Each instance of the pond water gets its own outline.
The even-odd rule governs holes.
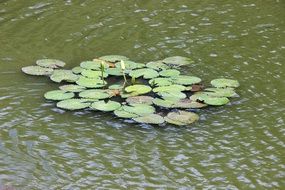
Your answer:
[[[214,1],[164,0],[160,1],[118,0],[84,0],[47,1],[29,0],[1,0],[0,6],[0,184],[13,186],[20,189],[258,189],[285,189],[285,124],[284,120],[285,104],[285,4],[283,0]],[[199,113],[202,120],[188,127],[176,127],[169,125],[162,127],[125,122],[109,114],[89,111],[68,112],[55,108],[54,104],[45,101],[43,95],[46,91],[58,88],[58,84],[51,82],[48,78],[27,76],[20,72],[21,67],[34,64],[37,59],[46,58],[58,58],[68,63],[67,68],[72,68],[82,61],[109,54],[118,54],[127,56],[133,60],[144,63],[175,55],[190,57],[196,62],[183,72],[201,77],[207,85],[211,79],[222,77],[237,79],[242,85],[237,91],[240,97],[233,99],[230,105],[202,109]]]

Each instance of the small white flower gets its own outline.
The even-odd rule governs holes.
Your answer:
[[[121,60],[121,69],[124,70],[125,70],[125,64],[123,60]]]

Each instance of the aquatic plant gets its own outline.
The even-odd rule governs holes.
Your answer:
[[[96,111],[111,112],[117,117],[125,119],[131,119],[137,123],[158,124],[169,123],[174,125],[183,126],[187,126],[199,119],[199,117],[196,110],[204,108],[208,106],[219,106],[228,104],[230,99],[238,96],[234,89],[240,85],[237,80],[221,78],[212,80],[211,85],[205,88],[201,78],[194,76],[185,75],[180,68],[193,63],[191,59],[185,57],[177,56],[169,57],[162,60],[148,62],[147,64],[137,63],[124,56],[118,55],[107,55],[88,61],[81,62],[80,65],[69,70],[61,68],[67,64],[59,60],[53,59],[43,59],[36,61],[36,65],[32,66],[23,67],[22,71],[29,75],[39,75],[47,76],[54,82],[60,83],[59,89],[46,92],[43,96],[48,100],[57,101],[56,106],[61,109],[72,110],[88,109]]]

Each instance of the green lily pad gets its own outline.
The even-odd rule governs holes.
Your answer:
[[[236,97],[237,95],[237,94],[234,90],[233,88],[206,88],[205,91],[209,91],[206,93],[212,95],[210,96],[223,97]]]
[[[206,104],[216,106],[224,105],[228,103],[229,103],[229,99],[226,97],[218,97],[212,96],[209,94],[203,92],[201,93],[195,93],[194,95],[190,96],[190,99],[194,101],[200,101],[205,103]]]
[[[183,111],[180,111],[176,112],[172,112],[168,113],[166,117],[164,117],[165,121],[172,124],[181,126],[186,125],[192,124],[194,122],[198,120],[199,120],[199,116],[196,113]]]
[[[152,89],[151,87],[144,85],[131,85],[133,86],[129,86],[125,88],[125,91],[128,93],[133,93],[138,95],[143,94],[145,94],[151,91]]]
[[[157,94],[160,96],[164,99],[172,100],[176,100],[183,99],[187,97],[186,94],[185,94],[180,91],[172,90],[174,91],[166,91],[158,92]]]
[[[73,73],[76,74],[80,74],[84,69],[82,67],[78,66],[76,68],[75,66],[72,70]]]
[[[57,103],[56,106],[63,109],[70,110],[76,110],[83,109],[89,107],[91,103],[87,102],[85,101],[87,100],[79,99],[66,99],[68,100],[63,100]]]
[[[149,79],[149,84],[152,86],[168,86],[173,84],[172,79],[168,78],[154,78],[150,80]]]
[[[107,70],[106,68],[106,73],[110,75],[117,76],[123,76],[123,71],[121,69],[117,68],[108,68]]]
[[[190,58],[179,56],[172,56],[174,57],[169,57],[164,59],[163,61],[165,64],[177,66],[181,66],[190,64],[194,63],[193,60],[190,59]]]
[[[44,97],[49,100],[64,100],[69,99],[74,97],[74,93],[70,92],[66,92],[62,90],[52,90],[54,91],[49,91],[44,94]]]
[[[221,88],[231,87],[234,88],[239,87],[239,82],[236,80],[222,78],[220,79],[215,79],[211,81],[211,83],[214,87]]]
[[[175,90],[176,91],[183,91],[185,90],[185,86],[179,85],[168,85],[170,86],[165,86],[157,87],[153,89],[153,92],[168,92],[166,91],[170,92]]]
[[[160,70],[170,69],[170,67],[162,62],[163,61],[152,61],[154,62],[150,62],[146,64],[146,67],[159,71]]]
[[[164,100],[166,99],[155,98],[153,101],[153,103],[157,106],[167,108],[172,108],[176,101],[174,100],[166,100],[168,99]]]
[[[71,85],[65,85],[58,87],[62,90],[68,92],[80,92],[86,89],[85,88],[85,87],[77,85],[69,84]]]
[[[75,82],[79,77],[79,76],[75,74],[70,70],[54,70],[53,74],[50,77],[51,80],[55,82],[59,83],[63,81],[71,82]]]
[[[118,109],[122,106],[121,105],[119,102],[111,101],[111,100],[107,102],[103,101],[100,101],[92,103],[90,107],[93,109],[99,110],[102,111],[113,111]]]
[[[26,66],[28,67],[23,67],[22,70],[25,74],[32,75],[40,76],[43,75],[50,75],[52,74],[54,70],[50,68],[46,68],[38,66]]]
[[[131,113],[141,116],[147,115],[151,114],[155,112],[155,108],[152,106],[144,104],[133,104],[129,106],[122,106],[122,108],[123,110],[128,112]]]
[[[142,77],[145,79],[150,79],[155,78],[159,76],[159,73],[156,71],[152,69],[146,68],[141,69],[133,70],[129,72],[129,76],[137,78]]]
[[[117,62],[123,60],[125,61],[129,59],[129,58],[126,57],[121,55],[107,55],[105,56],[99,57],[100,60],[102,60],[114,63],[115,62]]]
[[[110,97],[110,96],[105,90],[95,89],[89,89],[91,90],[86,90],[79,93],[79,96],[83,98],[84,98],[99,99],[97,100],[101,99],[105,99]]]
[[[125,111],[121,108],[116,110],[115,109],[114,113],[117,117],[124,118],[132,118],[139,117],[139,115]]]
[[[197,77],[184,75],[179,75],[181,76],[176,76],[171,79],[173,79],[173,83],[183,85],[191,85],[196,84],[201,82],[201,79]]]
[[[180,71],[179,71],[175,69],[167,69],[169,70],[164,70],[160,72],[159,73],[160,76],[169,77],[175,77],[180,75]]]
[[[144,65],[146,64],[138,63],[131,61],[125,60],[124,62],[126,71],[127,70],[131,70],[136,69],[143,68],[146,66]],[[117,68],[121,70],[121,64],[122,63],[118,62],[115,64],[116,68]]]
[[[98,70],[93,71],[95,70],[89,70],[85,69],[81,72],[81,76],[82,75],[88,78],[100,78],[102,75],[102,71],[96,71]],[[105,72],[103,72],[103,76],[104,78],[108,77],[108,74]]]
[[[139,117],[133,118],[134,121],[135,119],[135,121],[140,123],[155,124],[160,124],[164,123],[164,118],[161,116],[157,114],[151,114],[147,115]]]
[[[82,77],[84,76],[80,77],[79,78],[76,82],[76,84],[89,88],[100,88],[106,85],[107,83],[105,80],[104,82],[100,79],[92,78]]]
[[[108,88],[108,89],[115,90],[119,90],[123,89],[123,86],[120,84],[112,84],[114,85],[110,85]]]
[[[105,69],[109,67],[109,65],[105,62],[101,60],[94,60],[92,61],[85,61],[80,63],[80,66],[85,69],[90,70],[97,70],[101,71],[101,64],[103,63]]]
[[[65,62],[59,60],[53,59],[40,59],[42,60],[37,60],[36,63],[38,66],[49,68],[50,68],[54,69],[63,67],[65,66]]]
[[[150,96],[134,96],[132,97],[128,97],[126,100],[127,103],[130,104],[144,104],[151,105],[154,98]]]

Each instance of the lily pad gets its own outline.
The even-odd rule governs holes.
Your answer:
[[[166,91],[170,92],[175,90],[176,91],[183,91],[185,90],[185,86],[179,85],[168,85],[170,86],[165,86],[157,87],[153,89],[153,92],[168,92]]]
[[[37,60],[36,63],[38,66],[49,68],[50,68],[54,69],[63,67],[65,66],[65,62],[55,59],[40,59],[42,60]]]
[[[54,70],[50,68],[46,68],[38,66],[26,66],[28,67],[23,67],[22,70],[25,74],[32,75],[40,76],[43,75],[50,75],[52,74]]]
[[[78,66],[76,68],[75,66],[72,70],[72,72],[76,74],[80,74],[84,69],[82,67]]]
[[[91,103],[87,102],[86,100],[78,99],[66,99],[68,100],[63,100],[57,103],[56,106],[63,109],[70,110],[76,110],[83,109],[89,107]]]
[[[104,56],[98,58],[101,60],[102,60],[114,63],[115,62],[117,62],[123,60],[125,61],[129,59],[130,58],[125,57],[127,56],[117,55],[108,55]]]
[[[143,116],[151,114],[155,112],[155,108],[153,106],[142,104],[133,104],[129,106],[122,106],[122,108],[123,110],[128,112],[131,113],[141,116]]]
[[[238,96],[236,92],[235,92],[233,88],[206,88],[205,91],[209,91],[206,93],[212,95],[210,96],[223,97],[234,97]]]
[[[131,70],[136,69],[143,68],[147,65],[140,63],[138,63],[131,61],[125,60],[124,62],[126,71],[127,70]],[[122,63],[118,62],[115,64],[116,68],[117,68],[121,70],[121,64]]]
[[[110,97],[110,93],[109,95],[105,90],[95,89],[89,89],[91,90],[86,90],[79,93],[79,95],[80,97],[84,98],[99,99],[97,100],[101,99],[105,99]]]
[[[170,67],[162,62],[163,61],[152,61],[154,62],[150,62],[146,64],[146,67],[159,71],[160,70],[170,69]]]
[[[121,69],[117,68],[108,68],[107,70],[106,68],[106,73],[110,75],[117,76],[123,76],[123,71]]]
[[[165,121],[172,124],[181,126],[185,125],[189,125],[198,120],[199,120],[199,116],[196,113],[184,111],[179,111],[177,112],[172,112],[168,113],[166,117],[164,117]]]
[[[120,84],[112,84],[114,85],[110,85],[108,88],[112,90],[119,90],[123,89],[123,86]]]
[[[74,97],[74,93],[70,92],[66,92],[62,90],[55,90],[47,92],[44,95],[45,98],[49,100],[64,100],[69,99]]]
[[[175,103],[175,100],[168,100],[157,98],[156,97],[153,101],[153,103],[157,106],[167,108],[172,108]]]
[[[125,88],[125,91],[128,93],[133,93],[138,95],[143,94],[145,94],[151,91],[152,89],[151,87],[144,85],[131,85],[133,86],[129,86]]]
[[[173,84],[172,79],[168,78],[154,78],[150,80],[149,79],[149,84],[152,86],[168,86]]]
[[[102,81],[101,79],[92,78],[82,77],[84,76],[80,77],[79,78],[76,82],[76,84],[89,88],[100,88],[106,85],[107,83],[106,81]]]
[[[224,105],[228,103],[229,103],[229,99],[226,97],[218,97],[212,96],[209,94],[203,92],[201,93],[195,93],[194,95],[190,96],[190,99],[194,101],[200,101],[205,103],[209,105],[218,106]]]
[[[204,104],[199,102],[193,101],[189,99],[181,99],[176,102],[175,103],[172,107],[175,108],[193,109],[196,108],[202,108],[207,106],[207,104]]]
[[[121,108],[116,110],[115,109],[114,113],[117,117],[124,118],[132,118],[139,117],[139,115],[125,111]]]
[[[111,100],[107,102],[103,101],[100,101],[92,103],[90,107],[93,109],[99,110],[102,111],[113,111],[118,109],[122,106],[121,105],[119,102],[111,101]]]
[[[144,69],[139,69],[130,71],[129,74],[131,77],[140,78],[138,77],[143,77],[145,79],[150,79],[155,78],[159,76],[159,73],[156,71],[152,69],[146,68],[142,68]]]
[[[193,76],[181,75],[180,76],[176,76],[171,79],[173,79],[173,83],[183,85],[191,85],[196,84],[201,82],[201,79],[197,77]]]
[[[140,123],[155,124],[160,124],[164,123],[164,118],[161,116],[157,114],[149,114],[149,115],[138,117],[132,119],[135,120],[135,121]]]
[[[234,88],[239,87],[239,82],[236,80],[222,78],[220,79],[215,79],[211,81],[211,83],[214,87],[221,88],[231,87]]]
[[[69,84],[71,85],[65,85],[58,87],[62,90],[68,92],[80,92],[86,89],[85,88],[85,87],[77,85]]]
[[[194,63],[193,60],[190,59],[190,58],[179,56],[172,56],[174,57],[169,57],[164,59],[163,61],[165,64],[177,66],[181,66],[190,64]]]
[[[98,78],[102,77],[102,71],[90,70],[85,69],[81,72],[81,76],[82,75],[88,78]],[[105,72],[103,72],[103,76],[104,78],[108,77],[108,74]]]
[[[127,103],[130,104],[144,104],[151,105],[154,98],[150,96],[134,96],[132,97],[128,97],[126,100]]]
[[[85,61],[80,63],[80,66],[85,69],[90,70],[99,70],[100,72],[101,68],[101,64],[103,63],[105,69],[109,67],[109,66],[110,65],[105,62],[101,60],[94,60],[92,61]]]
[[[63,81],[71,82],[75,82],[79,77],[79,76],[75,74],[70,70],[54,70],[53,74],[50,77],[51,80],[55,82],[59,83]]]
[[[164,99],[172,100],[176,100],[183,99],[187,97],[186,94],[185,94],[180,91],[172,90],[174,91],[166,91],[158,92],[157,94],[160,96]]]
[[[175,69],[167,69],[169,70],[164,70],[160,72],[159,73],[160,76],[169,77],[175,77],[180,75],[180,71],[179,71]]]

